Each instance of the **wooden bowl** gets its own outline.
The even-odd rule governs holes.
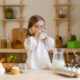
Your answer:
[[[11,72],[12,75],[17,75],[21,72],[20,71],[19,67],[12,67]]]

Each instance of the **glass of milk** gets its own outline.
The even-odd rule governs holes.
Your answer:
[[[63,52],[64,54],[64,49],[60,48],[61,49],[54,48],[53,51],[53,56],[52,65],[52,69],[55,69],[53,70],[58,69],[62,69],[65,65],[64,57]]]
[[[43,39],[47,38],[47,34],[45,32],[41,32],[39,38],[42,39]]]

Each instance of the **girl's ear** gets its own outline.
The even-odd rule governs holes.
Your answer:
[[[29,30],[30,34],[33,34],[33,32],[30,28]]]

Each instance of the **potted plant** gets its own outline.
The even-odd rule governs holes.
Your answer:
[[[79,48],[79,42],[80,44],[79,40],[78,42],[77,39],[76,35],[71,35],[71,37],[69,41],[67,41],[67,48]]]
[[[13,19],[13,9],[11,8],[7,8],[5,9],[6,15],[6,19]]]
[[[76,35],[71,35],[70,41],[76,41],[77,40]]]

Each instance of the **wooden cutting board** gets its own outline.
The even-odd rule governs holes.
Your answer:
[[[12,31],[12,39],[13,41],[18,40],[23,44],[24,44],[24,41],[26,37],[26,33],[27,29],[25,28],[14,28]]]

